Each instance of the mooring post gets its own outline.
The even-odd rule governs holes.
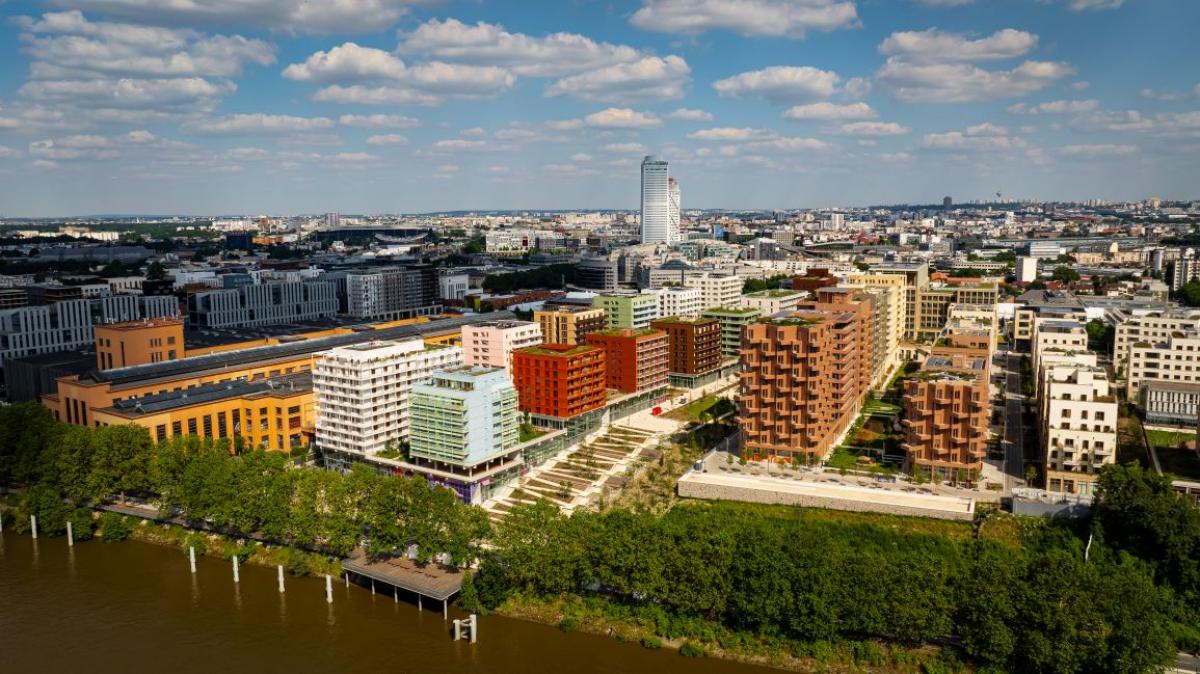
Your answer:
[[[240,583],[238,558],[235,554],[232,558],[233,579],[235,583]]]
[[[469,625],[470,629],[469,636],[470,643],[474,644],[477,639],[477,614],[470,614],[469,619]]]
[[[373,597],[376,594],[375,583],[374,579],[372,577],[371,582],[371,589]]]
[[[454,636],[454,640],[457,641],[461,640],[462,637],[461,632],[461,622],[458,618],[453,621]]]
[[[423,610],[422,601],[422,597],[423,596],[418,593],[418,607],[419,611]]]
[[[284,569],[282,565],[277,565],[278,590],[281,594],[285,592],[284,574]]]
[[[349,572],[345,571],[343,575],[344,576],[345,586],[347,589],[349,586]]]
[[[68,521],[66,524],[67,528],[68,546],[73,548],[73,527],[72,522]]]
[[[393,588],[394,600],[395,603],[398,603],[398,587],[394,586]]]
[[[448,610],[447,603],[446,599],[443,599],[443,618],[444,620],[448,619]]]
[[[330,574],[326,574],[326,597],[327,603],[333,603],[332,582]]]
[[[31,529],[31,534],[33,539],[38,539],[37,528],[37,520],[35,515],[30,515]]]
[[[189,552],[189,557],[190,573],[195,574],[197,570],[196,567],[196,561],[195,550],[194,546],[189,546],[188,550]]]

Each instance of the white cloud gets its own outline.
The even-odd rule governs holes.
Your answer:
[[[557,77],[605,67],[618,63],[632,63],[642,58],[643,54],[633,47],[597,42],[583,35],[561,32],[539,37],[509,32],[499,25],[482,22],[471,25],[452,18],[444,20],[431,19],[410,32],[402,35],[398,51],[405,53],[420,53],[441,60],[505,67],[520,75],[535,77]]]
[[[902,58],[912,62],[932,62],[937,63],[994,60],[1014,58],[1027,54],[1038,44],[1038,37],[1034,34],[1013,29],[1000,30],[985,38],[971,39],[962,34],[945,32],[934,27],[923,31],[894,32],[879,45],[878,50],[883,55]]]
[[[963,131],[955,131],[944,133],[927,134],[922,141],[922,147],[932,150],[954,151],[958,152],[969,151],[985,152],[1023,149],[1028,146],[1022,139],[1009,136],[1005,127],[989,123],[984,123],[968,127]]]
[[[776,132],[770,129],[743,127],[739,128],[733,127],[718,127],[691,132],[688,137],[696,140],[737,142],[772,138],[776,136]]]
[[[583,162],[592,161],[592,156],[586,153],[575,153],[570,156],[570,161]]]
[[[744,72],[729,78],[716,81],[712,86],[720,96],[738,98],[746,96],[759,96],[771,101],[813,101],[828,98],[835,90],[839,77],[836,73],[805,66],[772,66],[760,70]]]
[[[836,29],[857,27],[859,23],[855,3],[851,0],[713,0],[645,0],[643,6],[632,15],[630,23],[644,30],[671,33],[695,34],[710,30],[730,30],[746,36],[764,36],[802,39],[809,30],[831,31]]]
[[[446,139],[437,141],[432,144],[431,148],[436,151],[463,152],[463,151],[476,152],[483,152],[496,151],[507,149],[506,147],[493,144],[486,140],[457,138],[455,139]]]
[[[1077,81],[1070,85],[1073,90],[1078,91],[1084,91],[1090,87],[1090,82],[1086,81]]]
[[[1066,0],[1067,7],[1072,11],[1078,12],[1085,11],[1097,11],[1115,9],[1119,8],[1124,4],[1124,0]]]
[[[615,64],[563,78],[546,87],[545,94],[550,97],[569,96],[588,101],[611,102],[626,100],[667,100],[683,98],[684,88],[690,80],[690,69],[685,60],[678,56],[670,55],[664,58],[647,56],[633,62]]]
[[[842,99],[850,102],[859,101],[866,97],[870,92],[873,86],[872,82],[867,78],[859,77],[855,77],[848,80],[842,90]]]
[[[648,150],[643,144],[637,143],[614,143],[604,145],[602,149],[608,152],[630,154],[645,154]]]
[[[269,30],[297,33],[337,33],[374,32],[392,25],[414,5],[429,4],[426,0],[327,0],[320,2],[303,0],[51,0],[57,5],[76,8],[142,23],[167,25],[210,26],[253,26]]]
[[[814,138],[786,137],[780,137],[767,140],[748,143],[746,147],[757,150],[775,150],[783,152],[812,151],[824,151],[835,147],[828,143]]]
[[[675,119],[689,121],[711,121],[715,118],[711,113],[699,109],[679,108],[663,116],[670,119]]]
[[[1183,91],[1173,90],[1157,90],[1146,88],[1141,90],[1140,95],[1149,100],[1156,100],[1170,102],[1178,102],[1200,97],[1200,84],[1196,84],[1192,89]]]
[[[293,133],[328,129],[333,127],[333,121],[323,117],[312,118],[288,115],[278,115],[259,113],[235,114],[215,119],[194,123],[188,127],[202,133],[218,134]]]
[[[1018,103],[1008,107],[1008,111],[1013,114],[1027,115],[1046,114],[1062,114],[1066,113],[1077,114],[1094,111],[1100,107],[1099,100],[1089,99],[1087,100],[1056,100],[1033,105]]]
[[[378,161],[380,157],[364,152],[342,152],[331,155],[328,155],[324,158],[335,162],[350,163],[361,163]]]
[[[1068,63],[1027,61],[1010,70],[988,71],[966,63],[912,63],[892,56],[877,73],[877,80],[892,92],[897,99],[904,102],[953,103],[982,101],[1018,97],[1037,91],[1074,72]]]
[[[210,110],[220,97],[234,92],[237,87],[230,82],[215,83],[201,78],[153,79],[120,78],[116,80],[104,79],[29,81],[18,90],[22,96],[38,102],[92,108],[144,111]]]
[[[149,151],[160,155],[178,150],[194,151],[195,146],[178,141],[161,138],[146,130],[135,130],[124,134],[114,135],[80,134],[57,138],[48,138],[30,142],[28,149],[31,156],[45,160],[109,160],[118,158],[125,152],[144,152]]]
[[[328,50],[316,52],[301,63],[289,65],[283,72],[284,77],[295,80],[331,84],[315,93],[314,100],[326,102],[381,104],[402,104],[435,105],[449,98],[487,98],[506,91],[516,83],[516,76],[510,71],[497,67],[445,63],[436,61],[409,66],[388,52],[348,42]]]
[[[0,158],[11,158],[20,156],[21,154],[19,151],[7,146],[0,145]]]
[[[1138,152],[1138,148],[1134,145],[1122,144],[1085,144],[1081,145],[1069,145],[1059,148],[1060,153],[1068,156],[1089,158],[1129,156]]]
[[[837,132],[844,135],[873,137],[902,135],[910,132],[909,128],[894,122],[864,121],[844,124],[838,128]]]
[[[372,145],[388,145],[407,144],[408,140],[405,136],[398,134],[382,134],[378,135],[373,135],[367,138],[367,144]]]
[[[658,127],[662,125],[661,119],[650,113],[638,111],[627,108],[609,108],[587,115],[583,120],[587,126],[601,128],[633,129]]]
[[[373,114],[366,115],[342,114],[338,119],[339,124],[346,126],[369,128],[415,128],[420,126],[420,121],[404,115]]]
[[[1071,126],[1078,130],[1091,132],[1142,133],[1169,138],[1200,138],[1200,110],[1182,112],[1160,113],[1151,116],[1132,110],[1126,111],[1100,111],[1083,115],[1071,121]]]
[[[866,103],[861,102],[842,105],[826,102],[820,102],[811,104],[794,106],[783,113],[783,117],[799,120],[838,120],[871,119],[877,116],[875,111]]]

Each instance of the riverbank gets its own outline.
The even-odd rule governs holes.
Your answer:
[[[653,609],[640,610],[616,604],[602,597],[585,598],[572,595],[549,600],[525,596],[512,596],[493,612],[501,616],[555,626],[566,632],[578,632],[609,637],[621,642],[637,643],[650,650],[671,649],[688,658],[710,658],[804,673],[847,674],[868,672],[882,674],[933,674],[968,673],[975,670],[960,661],[955,654],[936,646],[904,647],[879,641],[807,642],[735,632],[714,623],[693,620],[691,625],[676,625],[683,632],[690,632],[688,636],[662,637],[658,621],[664,617]]]

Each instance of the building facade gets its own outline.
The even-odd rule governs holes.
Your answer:
[[[441,313],[442,307],[438,298],[440,292],[437,268],[424,264],[406,267],[383,268],[349,273],[346,278],[348,312],[352,317],[385,320],[406,318]]]
[[[733,274],[710,273],[697,275],[685,276],[684,282],[687,287],[699,289],[701,294],[700,300],[702,309],[735,307],[739,306],[744,280]]]
[[[797,305],[804,297],[806,293],[786,290],[764,290],[742,295],[741,300],[741,306],[758,310],[762,316],[771,316],[776,314],[795,310]]]
[[[666,317],[672,316],[691,317],[697,317],[701,309],[701,292],[698,288],[676,287],[664,287],[657,291],[659,302],[659,316]]]
[[[177,317],[158,317],[144,320],[97,325],[94,329],[96,344],[97,367],[103,370],[185,358],[183,320]]]
[[[642,243],[672,243],[669,166],[667,162],[652,156],[646,156],[641,163],[641,200],[640,215]]]
[[[544,343],[559,344],[583,344],[587,334],[600,330],[607,329],[607,315],[604,309],[591,307],[556,306],[558,307],[536,310],[533,317],[540,326]]]
[[[502,320],[464,326],[462,330],[462,346],[465,365],[510,370],[512,361],[512,354],[515,350],[542,344],[542,326],[536,322]]]
[[[578,345],[546,344],[514,352],[513,379],[519,395],[520,411],[540,417],[548,417],[559,420],[572,418],[604,407],[606,400],[606,375],[604,350],[592,346]]]
[[[666,333],[655,329],[639,330],[608,330],[590,333],[586,339],[588,345],[603,349],[605,357],[606,387],[624,392],[631,393],[663,387],[667,384],[669,340]]]
[[[631,329],[638,330],[647,328],[654,319],[658,318],[659,303],[656,294],[619,293],[596,295],[592,305],[605,311],[607,329]]]
[[[212,328],[248,327],[315,320],[334,317],[339,309],[335,285],[330,282],[272,282],[242,286],[234,289],[195,293],[188,297],[189,320],[193,326]]]
[[[1043,370],[1040,401],[1041,439],[1045,450],[1046,488],[1049,492],[1094,495],[1100,468],[1116,461],[1118,405],[1103,368],[1069,366],[1048,366]]]
[[[748,325],[757,321],[761,314],[758,309],[731,307],[727,308],[716,307],[703,310],[700,315],[702,318],[715,319],[720,323],[721,343],[721,355],[722,359],[738,358],[742,346],[742,336],[744,328]]]
[[[905,434],[903,447],[910,469],[927,477],[954,483],[977,480],[986,453],[990,412],[988,350],[935,348],[914,375],[905,382],[903,392],[903,426]]]
[[[484,367],[463,366],[433,373],[427,381],[414,386],[409,397],[410,435],[410,454],[412,458],[441,462],[464,468],[486,463],[511,451],[519,442],[519,418],[516,388],[505,370]]]
[[[721,327],[718,320],[710,318],[696,318],[668,317],[651,322],[651,328],[664,332],[668,337],[668,371],[673,374],[694,375],[702,375],[717,369],[721,363]]]

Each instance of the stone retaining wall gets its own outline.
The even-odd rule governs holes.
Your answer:
[[[679,497],[709,500],[728,500],[768,504],[789,505],[861,512],[874,512],[905,516],[929,517],[941,519],[971,521],[974,517],[974,512],[960,512],[871,502],[829,498],[820,496],[789,493],[772,490],[765,484],[760,488],[747,488],[725,485],[718,485],[684,479],[676,483]]]

